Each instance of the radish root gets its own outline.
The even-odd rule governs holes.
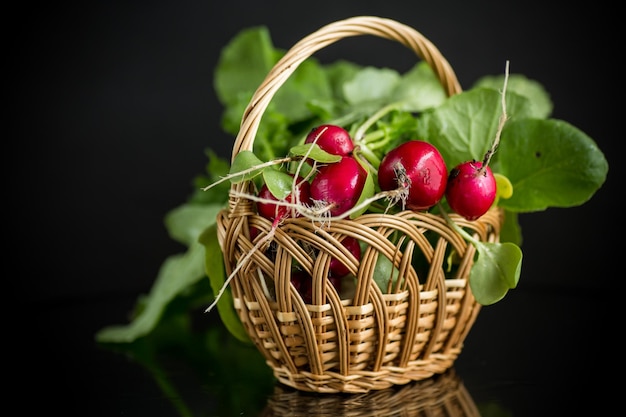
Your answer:
[[[483,173],[489,163],[499,144],[500,139],[503,128],[505,124],[508,119],[506,108],[506,103],[505,96],[508,83],[509,71],[509,62],[507,59],[505,66],[505,75],[503,84],[503,88],[501,92],[501,102],[502,112],[500,116],[498,126],[494,140],[489,150],[485,154],[481,167],[478,172],[479,174]]]

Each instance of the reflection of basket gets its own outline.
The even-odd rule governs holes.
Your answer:
[[[322,225],[303,217],[284,220],[273,238],[273,252],[255,251],[237,272],[231,284],[235,307],[247,331],[280,382],[304,391],[323,392],[364,392],[420,380],[442,373],[451,367],[461,350],[463,342],[480,309],[469,289],[468,278],[476,251],[439,216],[431,213],[406,211],[399,214],[365,214],[354,220],[345,219]],[[411,49],[431,66],[448,94],[452,95],[461,91],[454,72],[439,51],[417,31],[393,20],[362,16],[332,23],[302,39],[278,62],[255,93],[247,107],[233,150],[233,159],[240,151],[251,150],[260,120],[272,97],[297,67],[313,53],[343,38],[361,35],[372,35],[396,41]],[[253,192],[252,182],[233,184],[228,208],[217,215],[218,235],[228,274],[233,272],[241,259],[249,255],[254,245],[249,232],[251,226],[264,234],[270,230],[269,222],[256,214],[254,202],[240,194]],[[503,217],[498,209],[492,209],[477,221],[469,222],[453,214],[452,218],[482,241],[497,241]],[[326,278],[331,257],[341,260],[358,278],[351,294],[338,294]],[[402,283],[383,293],[371,279],[378,257],[387,257],[400,272]],[[296,262],[313,276],[312,303],[306,304],[290,282],[291,266]],[[359,263],[339,243],[345,236],[353,236],[368,245]],[[459,264],[450,272],[445,263],[453,251]],[[413,268],[418,256],[425,262],[426,268]],[[393,243],[390,235],[403,237]]]
[[[425,416],[452,417],[479,417],[480,414],[471,396],[462,382],[452,369],[445,373],[422,381],[417,381],[401,387],[397,386],[364,394],[339,394],[323,395],[316,393],[297,391],[276,385],[274,392],[270,397],[261,417],[298,417],[302,416],[315,417],[357,417],[412,416],[416,417]]]

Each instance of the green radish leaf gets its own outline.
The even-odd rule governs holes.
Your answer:
[[[529,79],[525,76],[520,74],[509,74],[507,85],[507,91],[513,92],[526,97],[531,101],[531,112],[529,116],[535,118],[547,118],[551,115],[553,108],[553,104],[548,94],[544,88],[539,82]],[[504,74],[485,76],[476,81],[472,88],[486,87],[501,91],[504,85]]]
[[[228,200],[229,189],[232,185],[223,179],[227,177],[230,167],[230,161],[220,156],[214,151],[206,148],[205,153],[209,160],[205,167],[205,174],[197,175],[193,180],[193,194],[188,198],[188,203],[196,205],[219,204],[221,203],[226,204]],[[205,188],[211,186],[210,190]]]
[[[294,139],[293,132],[290,132],[289,120],[286,116],[275,111],[271,102],[264,114],[262,122],[260,124],[254,140],[253,151],[261,160],[268,161],[283,158],[287,153]]]
[[[208,276],[214,295],[218,295],[225,282],[226,277],[222,252],[219,243],[217,235],[217,225],[213,224],[202,232],[198,240],[204,247],[205,251],[204,266],[207,277]],[[241,322],[234,308],[232,295],[229,289],[223,292],[216,306],[221,319],[225,326],[233,336],[242,341],[248,343],[252,343]]]
[[[277,92],[272,101],[272,105],[276,112],[286,116],[291,121],[301,121],[309,119],[312,114],[308,107],[308,103],[312,97],[322,100],[331,98],[331,87],[322,66],[313,58],[309,58],[298,66],[294,72],[285,82]]]
[[[402,77],[392,93],[391,101],[401,103],[398,107],[399,110],[410,112],[419,112],[429,108],[435,107],[443,103],[447,97],[445,90],[429,65],[425,61],[421,61],[406,73]]]
[[[363,189],[359,198],[355,206],[359,206],[362,202],[370,198],[374,195],[376,191],[372,173],[368,169],[366,165],[359,159],[361,158],[356,158],[357,162],[365,169],[367,173]],[[364,207],[352,213],[350,216],[351,219],[355,219],[362,214],[368,209],[368,206],[364,206]]]
[[[394,283],[398,280],[399,274],[399,270],[394,266],[392,261],[382,254],[377,256],[373,277],[373,279],[383,293],[387,293],[390,280]]]
[[[103,329],[95,336],[99,342],[119,343],[129,343],[152,332],[159,322],[166,308],[175,299],[185,293],[205,276],[202,265],[203,249],[201,245],[196,242],[197,237],[205,227],[215,223],[216,215],[223,205],[196,205],[192,206],[185,204],[168,213],[166,217],[166,224],[171,237],[181,243],[189,245],[185,253],[167,257],[161,266],[155,281],[148,295],[143,297],[140,302],[144,306],[128,325],[110,326]]]
[[[260,174],[264,168],[260,166],[265,163],[257,157],[252,151],[245,150],[239,152],[234,159],[229,174],[233,177],[229,180],[234,184],[249,180]]]
[[[321,163],[332,163],[337,162],[341,160],[341,156],[331,154],[323,150],[315,143],[308,143],[294,146],[290,149],[289,154],[296,156],[306,157]]]
[[[383,293],[386,293],[388,289],[388,285],[391,279],[395,283],[399,276],[399,270],[394,266],[392,261],[382,254],[377,254],[377,258],[376,260],[372,278]],[[362,254],[365,254],[369,246],[363,241],[359,241]]]
[[[389,102],[391,97],[391,92],[394,91],[401,79],[400,75],[397,71],[386,68],[365,67],[360,71],[349,81],[345,82],[343,91],[346,99],[351,105],[361,105],[369,103],[376,103],[376,107],[380,107],[377,103],[384,102]]]
[[[498,206],[500,199],[506,199],[510,198],[513,194],[513,186],[510,181],[507,177],[499,173],[493,173],[494,178],[496,182],[496,195],[494,200],[493,205]]]
[[[170,237],[174,240],[186,246],[189,246],[194,243],[205,228],[214,224],[217,214],[225,206],[222,204],[208,204],[204,205],[194,204],[184,204],[167,213],[164,221]]]
[[[148,297],[137,302],[145,305],[129,324],[108,326],[100,330],[96,335],[96,341],[106,343],[130,343],[152,332],[159,323],[167,307],[172,301],[186,292],[195,284],[205,276],[202,266],[203,248],[197,243],[190,246],[184,254],[172,255],[166,258],[160,268],[156,279],[151,288]]]
[[[270,168],[263,171],[263,177],[264,181],[272,195],[279,200],[285,199],[292,191],[294,177],[291,175],[285,172]]]
[[[263,26],[248,28],[241,31],[222,49],[214,75],[214,87],[219,100],[227,107],[241,101],[243,96],[251,96],[276,62],[276,55],[268,29]]]
[[[448,167],[453,167],[462,162],[473,159],[481,161],[495,138],[502,110],[501,103],[502,98],[500,92],[492,89],[481,88],[476,90],[468,90],[449,98],[441,105],[430,112],[423,113],[417,125],[418,136],[425,138],[439,149]],[[506,95],[507,113],[511,120],[527,117],[531,114],[531,104],[527,98],[508,91]],[[499,143],[502,145],[507,141],[503,138]],[[499,152],[495,152],[494,159],[498,158]],[[492,164],[492,169],[496,171]]]
[[[507,294],[508,290],[516,287],[521,273],[522,251],[518,246],[510,242],[500,243],[492,243],[476,241],[472,240],[472,244],[477,248],[478,256],[470,272],[470,287],[477,302],[483,305],[490,305],[502,299]]]
[[[505,210],[504,213],[504,222],[501,229],[500,234],[500,242],[510,242],[522,247],[522,238],[521,227],[519,223],[519,213]]]
[[[496,183],[496,188],[497,192],[496,199],[502,198],[507,199],[511,197],[513,193],[513,186],[510,181],[507,177],[499,173],[493,173]]]
[[[344,86],[347,81],[354,79],[355,75],[360,71],[362,67],[355,63],[344,60],[338,60],[325,65],[325,71],[331,87],[333,103],[333,107],[339,103],[347,101],[346,97],[344,95]]]
[[[608,162],[596,143],[584,133],[570,124],[559,120],[524,119],[513,121],[505,126],[498,151],[498,171],[509,179],[515,191],[509,199],[501,199],[498,204],[508,210],[518,212],[529,212],[540,211],[550,207],[570,207],[579,205],[589,200],[605,181],[608,170]]]

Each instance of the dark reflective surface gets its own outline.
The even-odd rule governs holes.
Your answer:
[[[605,348],[589,337],[588,316],[591,311],[608,314],[601,302],[578,294],[550,294],[521,289],[511,293],[507,301],[483,309],[454,368],[446,374],[427,380],[367,394],[352,395],[303,393],[277,384],[257,351],[231,337],[212,314],[198,313],[175,315],[163,323],[153,334],[130,345],[101,346],[94,342],[93,334],[133,304],[133,299],[120,297],[49,306],[40,321],[45,330],[39,340],[46,346],[45,360],[38,367],[38,386],[46,388],[38,393],[34,406],[65,411],[65,415],[120,416],[329,416],[420,416],[424,415],[502,417],[576,415],[597,416],[612,407],[611,387],[599,377],[604,371],[599,363]]]

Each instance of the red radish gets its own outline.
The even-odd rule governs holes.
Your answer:
[[[258,194],[258,197],[268,201],[257,202],[257,210],[260,215],[272,221],[276,224],[287,217],[291,216],[292,209],[283,205],[279,205],[272,202],[273,201],[279,201],[270,191],[265,183],[261,188]],[[310,204],[310,184],[306,180],[299,176],[296,185],[296,190],[298,194],[298,199],[301,204]],[[282,200],[291,203],[296,203],[296,199],[294,199],[292,193],[290,193]],[[296,218],[300,214],[296,212]]]
[[[291,282],[301,296],[303,300],[306,304],[310,304],[312,301],[312,279],[311,275],[307,272],[303,270],[296,269],[291,271]]]
[[[250,227],[249,229],[250,239],[252,242],[260,234],[260,230],[258,228],[254,227]]]
[[[296,269],[292,271],[291,276],[291,282],[299,293],[305,303],[310,304],[312,301],[312,278],[310,274],[305,271]],[[337,277],[329,277],[329,281],[338,292],[341,291],[341,278]]]
[[[350,156],[343,156],[340,161],[320,167],[318,172],[313,179],[310,186],[310,193],[311,199],[315,202],[320,202],[329,208],[330,215],[334,216],[338,216],[346,212],[356,205],[363,190],[367,176],[367,172],[356,159]]]
[[[342,278],[344,277],[334,276],[329,276],[329,280],[330,282],[336,290],[338,292],[340,292],[342,288]]]
[[[330,124],[325,124],[313,128],[306,137],[305,142],[306,144],[315,142],[321,149],[329,153],[336,155],[346,156],[351,154],[354,148],[354,144],[348,131],[343,128],[342,127]]]
[[[453,211],[470,221],[477,219],[487,212],[495,200],[497,188],[495,179],[491,169],[488,165],[483,168],[483,163],[478,161],[473,160],[460,163],[450,171],[449,179],[445,195],[448,203]]]
[[[427,142],[419,140],[412,140],[403,143],[391,150],[383,157],[378,170],[378,182],[381,190],[386,191],[401,189],[405,189],[407,194],[403,202],[408,209],[419,211],[427,210],[436,204],[443,197],[446,188],[448,175],[446,166],[442,156],[435,146]]]
[[[336,258],[332,258],[329,265],[329,274],[331,278],[340,278],[350,273],[350,269]],[[351,236],[346,236],[341,242],[350,252],[358,261],[361,257],[361,248],[357,239]]]
[[[312,279],[310,275],[305,271],[296,269],[291,272],[291,276],[290,281],[297,291],[303,296],[308,293],[309,299],[305,300],[305,302],[310,303],[310,299]]]

